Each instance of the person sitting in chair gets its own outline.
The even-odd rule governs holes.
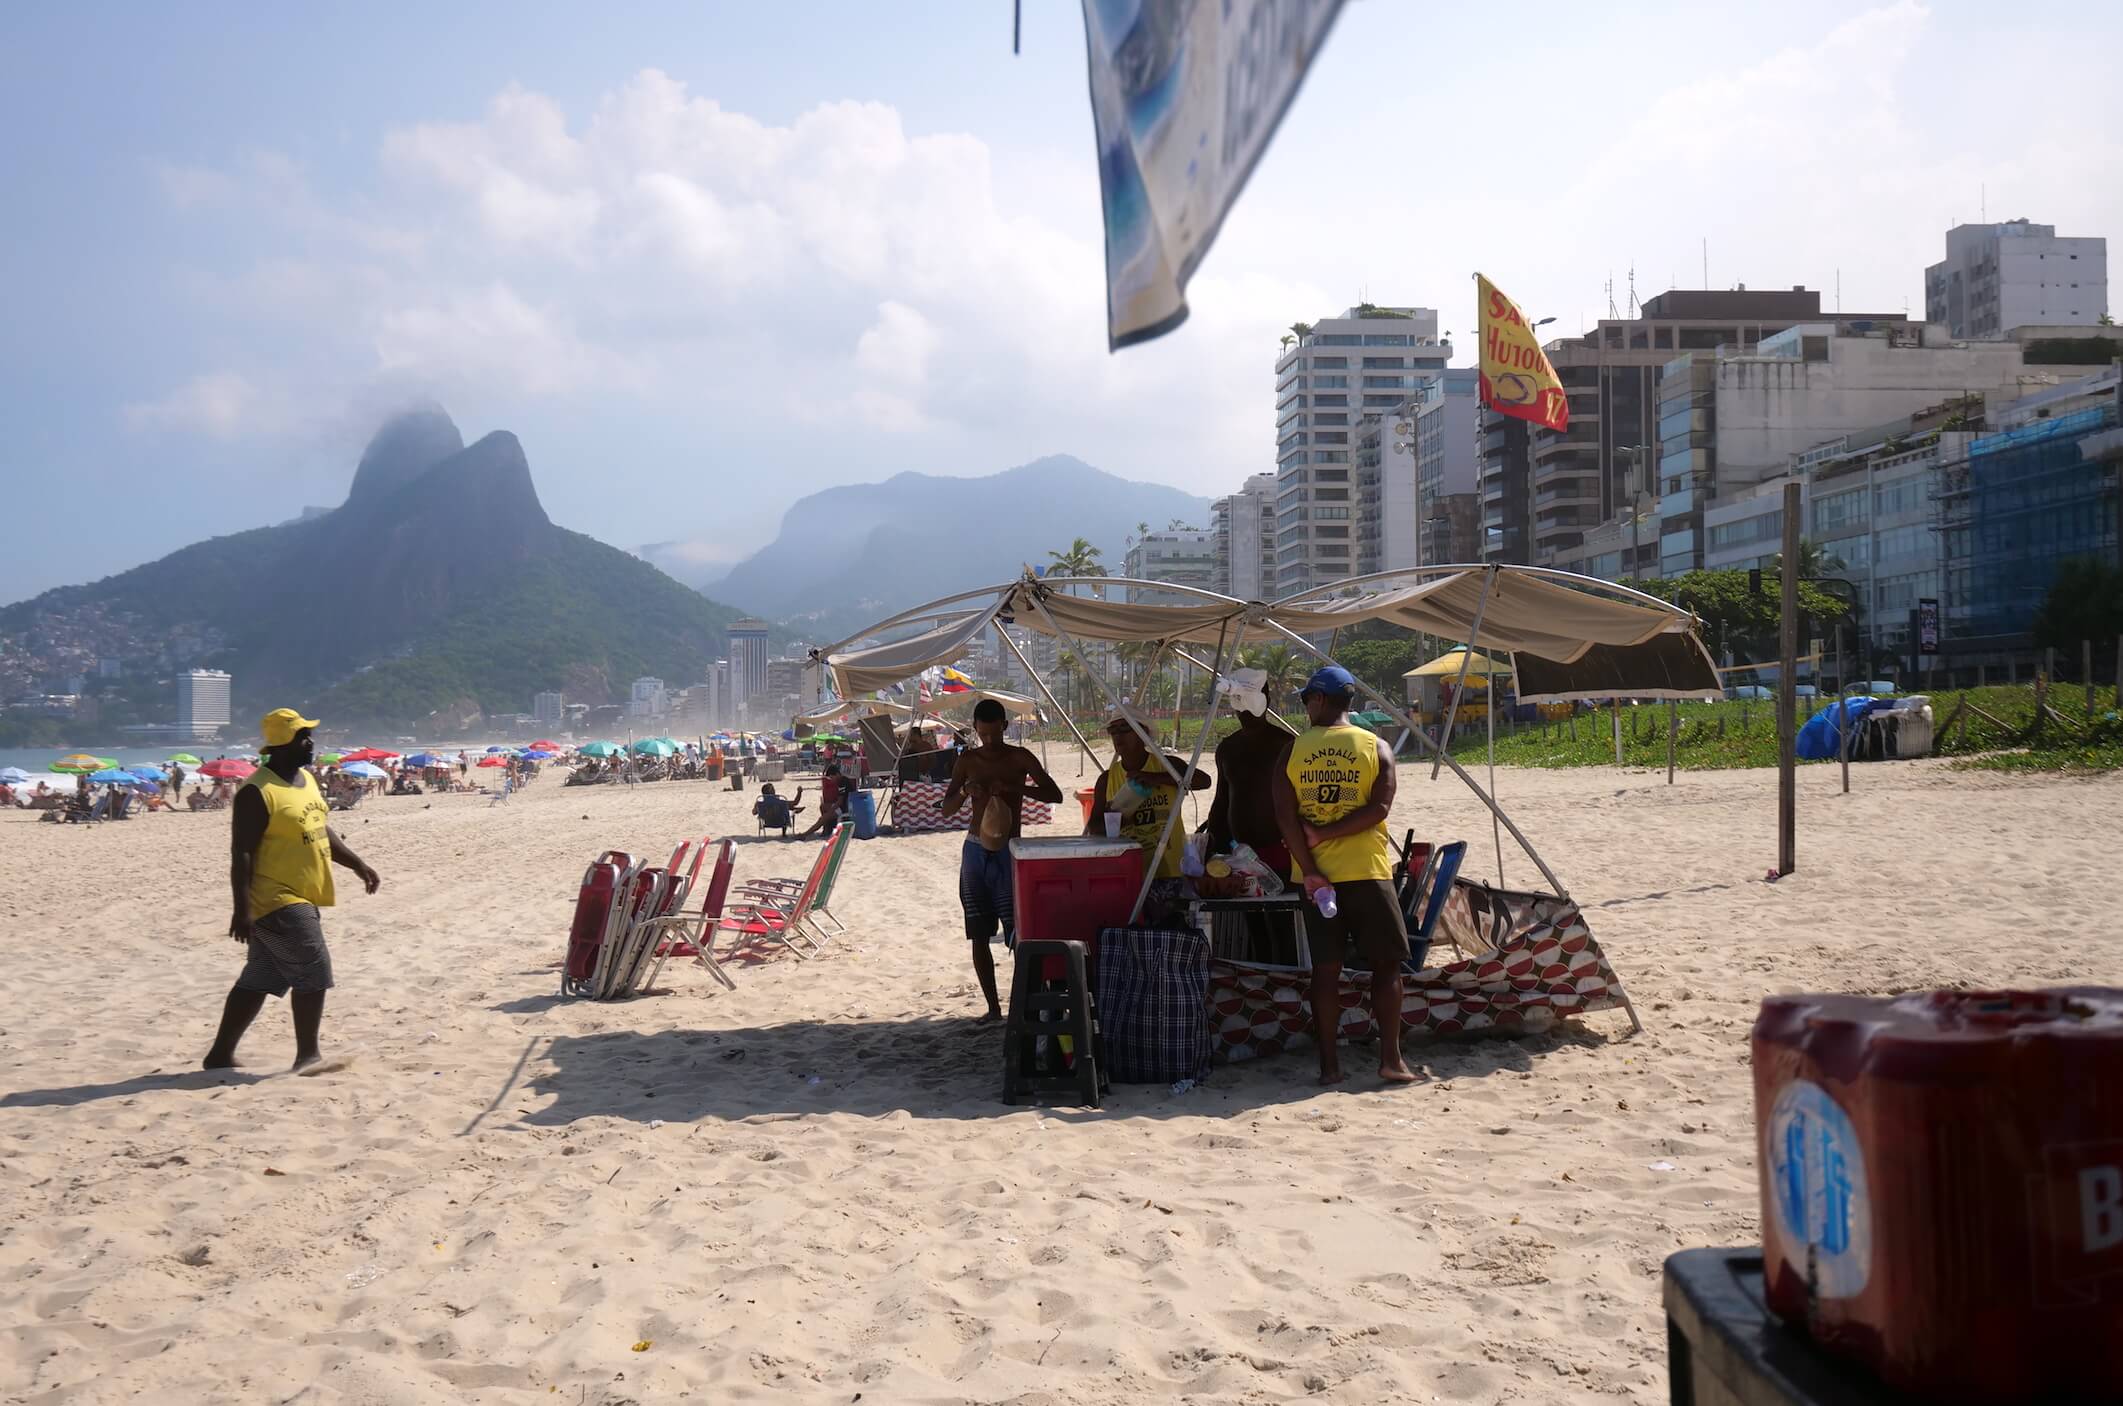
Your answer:
[[[807,838],[819,834],[828,834],[839,823],[844,809],[847,785],[839,764],[835,762],[827,765],[821,777],[821,797],[818,817],[801,837]]]
[[[801,809],[803,790],[800,786],[793,800],[779,796],[772,782],[762,784],[760,795],[755,801],[752,812],[762,829],[779,829],[786,836]]]

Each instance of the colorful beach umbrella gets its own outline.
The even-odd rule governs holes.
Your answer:
[[[490,755],[483,758],[474,764],[478,767],[483,768],[499,767],[507,764],[507,757],[498,755]]]
[[[376,762],[398,758],[399,753],[373,748],[363,748],[341,755],[341,762]]]
[[[0,770],[0,784],[21,784],[29,782],[32,778],[29,773],[19,768],[9,767]]]
[[[110,784],[129,784],[140,779],[124,769],[114,767],[100,769],[89,775],[88,779],[93,783]]]
[[[163,768],[150,764],[132,764],[124,769],[133,775],[159,782],[166,779],[167,773]]]
[[[242,779],[248,777],[256,768],[250,763],[239,758],[223,757],[206,762],[201,766],[199,774],[211,779]]]
[[[607,741],[594,741],[583,745],[578,750],[581,755],[598,758],[609,757],[623,753],[624,749],[617,744]]]
[[[677,752],[677,746],[665,739],[657,738],[649,738],[636,742],[633,746],[633,751],[638,755],[668,756]]]
[[[81,752],[60,757],[49,764],[48,770],[52,772],[79,774],[90,773],[103,768],[106,764],[104,760]]]
[[[432,753],[422,752],[405,757],[405,764],[412,767],[421,768],[454,765],[453,760]]]
[[[547,751],[532,749],[518,754],[520,758],[527,760],[535,760],[539,761],[550,759],[554,753]]]
[[[530,744],[532,749],[558,753],[564,749],[561,744],[548,740],[538,740]]]
[[[192,754],[179,752],[168,759],[170,764],[180,764],[190,766],[197,766],[200,762],[200,758]]]
[[[484,750],[489,754],[494,754],[505,753],[511,749],[503,745],[491,745]]]
[[[356,761],[345,763],[341,766],[342,774],[367,779],[380,779],[388,776],[382,769],[369,762]]]
[[[339,763],[345,759],[342,753],[335,751],[326,751],[318,754],[315,759],[317,763],[324,765],[331,765]]]

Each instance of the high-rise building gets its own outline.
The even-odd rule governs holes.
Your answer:
[[[1364,410],[1352,435],[1352,462],[1356,483],[1354,526],[1355,554],[1350,573],[1360,575],[1414,567],[1420,563],[1417,447],[1413,435],[1396,431],[1406,420],[1410,402],[1405,400],[1395,407]],[[1429,385],[1415,391],[1416,396],[1425,396]]]
[[[706,691],[705,706],[708,725],[717,729],[729,728],[737,722],[731,683],[732,665],[728,659],[717,659],[709,665],[704,686]]]
[[[1659,375],[1680,352],[1751,348],[1766,337],[1820,316],[1820,293],[1808,289],[1752,290],[1670,290],[1643,302],[1634,317],[1604,319],[1583,336],[1550,342],[1546,349],[1569,398],[1570,426],[1557,433],[1485,409],[1480,416],[1483,557],[1491,559],[1583,569],[1592,554],[1612,555],[1609,532],[1596,552],[1587,552],[1587,539],[1599,526],[1638,519],[1651,504],[1656,484],[1652,465],[1661,436]],[[1656,531],[1643,551],[1647,562],[1656,559]],[[1643,537],[1641,523],[1627,536]]]
[[[1297,593],[1358,572],[1360,560],[1356,523],[1367,490],[1381,509],[1387,494],[1384,455],[1365,483],[1359,480],[1350,447],[1366,412],[1391,416],[1422,385],[1443,372],[1452,348],[1438,336],[1437,313],[1432,309],[1364,304],[1310,326],[1300,325],[1276,363],[1277,482],[1275,595]],[[1413,458],[1407,464],[1411,508]]]
[[[1124,576],[1139,581],[1167,582],[1213,591],[1217,575],[1216,534],[1211,530],[1187,527],[1146,533],[1129,547],[1124,560]],[[1189,598],[1183,594],[1137,586],[1127,588],[1131,602],[1185,603]]]
[[[1216,566],[1214,590],[1242,600],[1268,600],[1276,594],[1274,523],[1277,477],[1273,472],[1250,475],[1238,492],[1216,500],[1212,508],[1212,528],[1215,538]]]
[[[1955,337],[1997,339],[2020,327],[2097,325],[2108,312],[2105,237],[2058,237],[2054,226],[2021,221],[1958,225],[1946,233],[1946,258],[1926,269],[1926,321],[1942,325]]]
[[[654,677],[642,677],[633,681],[627,706],[628,717],[654,717],[663,715],[668,709],[666,689],[662,680]]]
[[[1418,554],[1415,566],[1474,562],[1480,559],[1480,463],[1478,455],[1478,372],[1473,368],[1448,369],[1426,397],[1407,406],[1395,430],[1413,442],[1416,453]]]
[[[768,688],[767,670],[769,624],[761,619],[744,618],[733,622],[729,628],[729,658],[731,666],[731,682],[734,701],[742,705],[755,697],[764,697]]]
[[[210,739],[231,722],[231,676],[225,671],[194,669],[179,672],[176,677],[176,718],[178,729],[190,738]]]
[[[555,691],[539,692],[534,696],[532,713],[541,728],[556,729],[562,725],[566,714],[565,700],[562,693]]]
[[[2011,342],[1956,341],[1939,327],[1866,319],[1800,323],[1751,347],[1687,352],[1670,362],[1659,379],[1662,436],[1657,457],[1660,527],[1658,575],[1670,577],[1706,565],[1706,509],[1723,499],[1749,497],[1759,485],[1788,474],[1801,454],[1825,440],[1973,394],[2019,387],[2025,371],[2021,347]]]

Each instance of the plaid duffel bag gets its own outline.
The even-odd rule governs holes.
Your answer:
[[[1095,993],[1101,1038],[1101,1061],[1106,1076],[1116,1083],[1168,1083],[1203,1077],[1208,1071],[1213,1041],[1208,1008],[1209,940],[1201,931],[1114,926],[1100,930]]]

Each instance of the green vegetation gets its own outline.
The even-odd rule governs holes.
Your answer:
[[[313,705],[336,719],[377,724],[410,723],[457,699],[472,699],[488,712],[519,712],[543,688],[620,698],[633,678],[648,674],[680,681],[702,679],[737,611],[707,599],[636,558],[576,533],[556,529],[555,548],[523,564],[506,584],[446,617],[405,656],[375,666],[319,694]]]
[[[2053,338],[2034,341],[2025,348],[2024,361],[2029,365],[2103,366],[2123,353],[2123,342],[2110,338],[2096,336],[2079,338]]]

